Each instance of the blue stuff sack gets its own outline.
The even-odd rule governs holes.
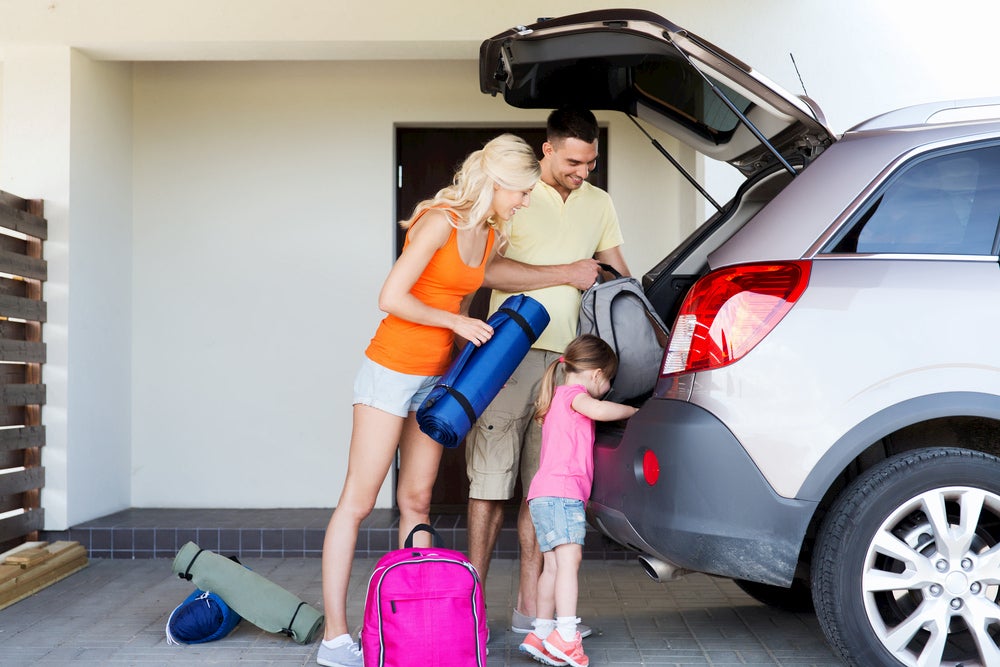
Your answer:
[[[222,598],[214,593],[196,589],[171,613],[166,625],[167,644],[196,644],[220,639],[228,635],[243,618],[228,606]]]

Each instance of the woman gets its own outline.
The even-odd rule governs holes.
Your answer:
[[[322,560],[323,593],[326,628],[316,661],[328,667],[362,667],[361,654],[349,635],[346,614],[347,591],[359,525],[370,513],[398,448],[400,461],[396,496],[399,513],[399,546],[415,525],[429,522],[430,499],[442,451],[441,446],[420,431],[414,413],[449,364],[456,336],[480,346],[494,334],[488,323],[465,315],[470,298],[482,283],[487,262],[496,247],[497,227],[530,202],[530,192],[540,176],[539,163],[531,148],[518,137],[504,133],[468,156],[450,185],[416,206],[412,218],[401,223],[407,232],[403,250],[386,279],[379,297],[379,308],[387,313],[366,351],[362,367],[355,380],[353,424],[346,481],[326,532]]]

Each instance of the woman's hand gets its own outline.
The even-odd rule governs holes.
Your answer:
[[[478,347],[490,339],[493,334],[493,328],[485,322],[481,320],[460,315],[456,315],[456,320],[451,328],[456,335],[472,343]]]

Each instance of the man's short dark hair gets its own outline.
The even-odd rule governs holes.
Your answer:
[[[550,143],[569,138],[579,139],[587,143],[593,143],[598,139],[599,131],[597,121],[593,113],[586,109],[566,107],[552,111],[548,117],[547,124],[547,139]]]

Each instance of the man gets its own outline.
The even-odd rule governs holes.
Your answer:
[[[547,141],[542,145],[541,179],[531,194],[531,207],[520,210],[507,226],[508,245],[487,266],[484,285],[493,289],[490,307],[492,313],[512,293],[527,293],[545,306],[551,321],[505,386],[476,423],[467,440],[467,470],[470,482],[468,529],[470,559],[485,582],[496,541],[502,526],[504,502],[513,496],[519,470],[523,490],[526,494],[539,463],[541,428],[532,418],[541,377],[546,367],[558,358],[576,334],[582,292],[596,282],[599,262],[613,265],[622,275],[630,275],[621,252],[622,237],[616,212],[607,193],[585,181],[596,165],[598,153],[598,127],[594,115],[587,110],[561,109],[551,112],[547,125]],[[543,564],[526,501],[521,501],[518,518],[520,553],[520,583],[516,606],[512,613],[512,630],[522,634],[530,633],[535,614],[537,583]],[[592,630],[582,624],[578,629],[585,638]]]

